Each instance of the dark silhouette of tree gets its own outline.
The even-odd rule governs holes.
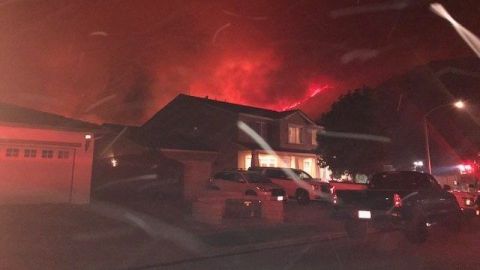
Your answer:
[[[369,174],[383,169],[384,165],[389,164],[386,159],[387,149],[390,140],[388,135],[389,125],[391,121],[390,112],[375,96],[372,89],[367,88],[363,88],[352,91],[340,97],[338,101],[333,104],[331,110],[323,115],[320,120],[320,124],[326,129],[318,135],[318,151],[322,158],[320,164],[324,166],[328,166],[337,177],[345,172],[352,174],[362,173]]]

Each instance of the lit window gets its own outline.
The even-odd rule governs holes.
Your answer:
[[[313,174],[313,170],[312,166],[313,164],[312,159],[304,159],[303,164],[303,170],[308,173],[311,174]]]
[[[60,150],[59,152],[58,150],[58,158],[61,159],[68,159],[69,157],[69,152],[64,150]]]
[[[317,130],[312,130],[312,134],[311,138],[312,136],[312,142],[311,140],[312,145],[317,145]]]
[[[19,149],[15,148],[7,148],[6,155],[8,157],[18,157],[19,153]]]
[[[37,154],[37,150],[35,149],[25,149],[24,152],[24,157],[35,158]]]
[[[53,158],[53,150],[42,150],[42,158]]]
[[[301,142],[301,129],[302,128],[298,127],[289,126],[288,131],[288,141],[289,143],[300,144]]]
[[[259,157],[259,165],[262,167],[277,167],[278,165],[278,161],[276,157],[272,155],[268,155],[260,154]],[[252,156],[250,155],[246,155],[245,158],[245,168],[247,168],[251,167]]]

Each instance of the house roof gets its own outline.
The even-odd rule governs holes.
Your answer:
[[[235,113],[241,113],[270,118],[275,119],[280,119],[297,112],[300,110],[277,111],[239,104],[237,104],[206,98],[197,97],[183,94],[181,94],[176,97],[176,99],[180,99],[186,102],[198,102],[214,107]]]
[[[4,122],[30,125],[30,126],[60,129],[85,130],[92,130],[98,128],[99,126],[95,124],[79,120],[69,118],[59,115],[51,113],[44,112],[15,105],[3,103],[0,103],[0,122]]]

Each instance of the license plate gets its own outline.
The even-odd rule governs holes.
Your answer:
[[[371,212],[367,210],[359,210],[358,213],[358,218],[361,219],[371,219]]]
[[[278,196],[277,199],[277,201],[283,201],[284,200],[284,196]]]

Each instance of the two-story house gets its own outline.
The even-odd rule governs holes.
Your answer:
[[[217,156],[212,165],[212,172],[228,169],[239,168],[247,169],[253,165],[277,167],[284,166],[303,169],[314,177],[324,179],[329,178],[327,171],[317,165],[317,156],[315,152],[317,145],[316,135],[321,128],[299,110],[285,111],[281,112],[209,99],[180,94],[142,126],[142,136],[150,146],[160,149],[165,148],[191,150],[202,150],[206,149],[217,152]],[[239,121],[244,122],[266,141],[275,152],[273,156],[264,149],[249,135],[237,127]]]

